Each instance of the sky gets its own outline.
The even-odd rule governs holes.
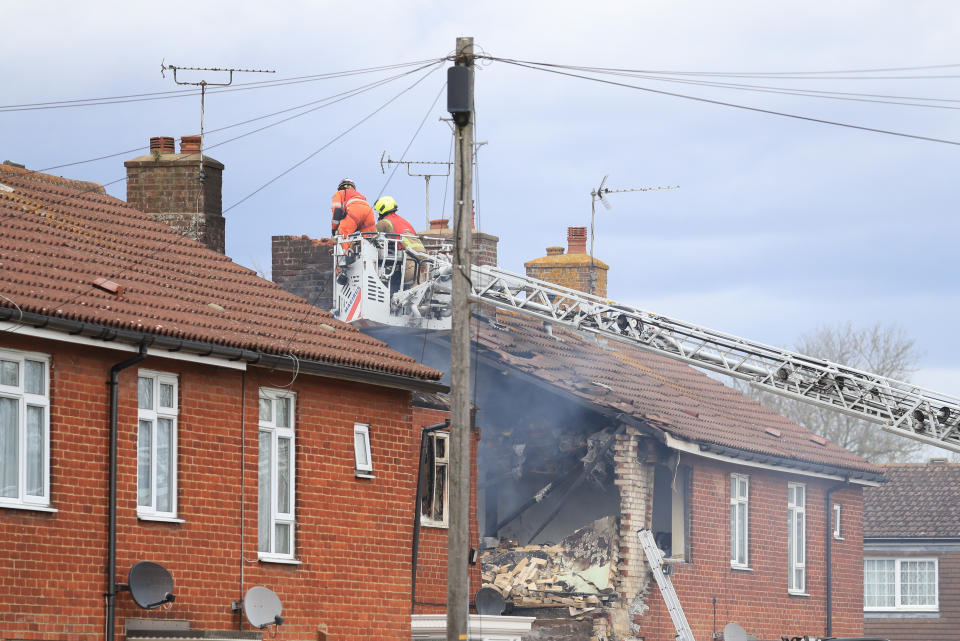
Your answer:
[[[328,235],[329,199],[341,178],[351,177],[372,202],[381,193],[396,197],[402,214],[420,228],[425,222],[425,179],[381,170],[381,158],[442,162],[451,159],[444,72],[458,36],[473,36],[478,54],[498,58],[555,64],[663,72],[686,83],[617,75],[594,78],[817,119],[960,142],[960,4],[950,1],[893,1],[583,2],[276,2],[66,2],[0,0],[4,37],[0,42],[0,158],[43,169],[132,150],[115,157],[48,170],[58,175],[106,184],[109,193],[125,199],[123,160],[146,153],[149,137],[200,133],[200,96],[48,109],[19,109],[18,105],[180,90],[160,65],[276,70],[276,74],[235,74],[234,83],[275,81],[418,61],[441,63],[412,73],[418,65],[219,94],[211,87],[204,106],[207,153],[225,164],[226,252],[236,261],[269,277],[271,235]],[[482,59],[475,76],[477,174],[475,195],[478,229],[499,236],[500,266],[517,272],[552,245],[565,245],[567,226],[590,226],[592,191],[606,174],[612,190],[678,185],[680,189],[609,194],[612,210],[597,207],[594,254],[610,266],[608,297],[627,304],[772,345],[791,347],[800,335],[828,325],[898,324],[915,340],[921,367],[912,380],[940,392],[960,396],[960,286],[954,248],[958,235],[956,170],[960,146],[784,117],[520,67],[501,60]],[[704,86],[690,81],[903,97],[870,99],[920,103],[933,108]],[[430,218],[450,217],[452,206],[446,178],[430,181]],[[337,103],[316,101],[402,73],[407,74]],[[182,73],[180,80],[226,82],[225,73]],[[443,172],[443,165],[413,166],[412,173]]]

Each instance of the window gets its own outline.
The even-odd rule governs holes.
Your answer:
[[[354,427],[355,472],[357,476],[366,477],[372,477],[373,467],[372,462],[369,431],[369,425],[366,424],[356,423]]]
[[[800,594],[805,593],[805,488],[804,484],[788,483],[788,592]]]
[[[49,357],[38,354],[0,350],[0,505],[49,507]]]
[[[834,518],[833,529],[833,538],[836,540],[842,540],[843,538],[841,532],[841,504],[835,503],[833,506],[833,514]]]
[[[421,499],[421,523],[436,526],[448,526],[448,494],[447,490],[448,470],[448,432],[436,431],[429,434],[426,468],[422,472],[426,478],[423,495]]]
[[[177,447],[178,383],[176,375],[140,370],[138,374],[137,507],[138,516],[145,518],[176,519],[177,476]]]
[[[867,558],[864,562],[864,611],[898,610],[917,611],[934,611],[938,609],[938,563],[936,558],[873,559]]]
[[[654,489],[651,526],[657,546],[664,551],[664,557],[690,561],[687,537],[689,518],[689,501],[688,490],[690,483],[691,468],[681,464],[677,461],[670,465],[654,465]]]
[[[744,474],[731,474],[730,495],[730,532],[731,566],[748,567],[748,515],[749,477]]]
[[[259,397],[259,451],[258,474],[258,550],[260,558],[281,560],[294,558],[295,448],[294,437],[295,395],[287,391],[261,389]]]

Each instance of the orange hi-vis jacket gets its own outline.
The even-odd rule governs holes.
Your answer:
[[[333,225],[336,234],[343,236],[359,231],[363,233],[374,232],[376,229],[377,215],[364,196],[354,189],[338,190],[332,197],[331,210],[333,217]],[[339,208],[344,214],[337,225]]]

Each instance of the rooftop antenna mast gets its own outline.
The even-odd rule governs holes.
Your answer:
[[[394,161],[388,156],[386,151],[383,151],[380,162],[382,173],[385,173],[386,166],[393,164],[398,165],[406,165],[408,175],[414,177],[424,177],[425,181],[425,205],[426,229],[430,228],[429,201],[429,185],[431,177],[446,177],[450,175],[450,170],[454,163],[445,161],[403,161],[405,160]],[[415,172],[410,169],[414,166],[434,166],[437,165],[445,166],[446,170],[445,173],[428,173],[425,168],[422,172]]]
[[[203,167],[204,133],[205,91],[208,86],[224,87],[232,84],[234,73],[276,73],[276,70],[268,70],[225,68],[208,68],[186,67],[171,65],[165,65],[165,58],[161,64],[161,74],[165,79],[165,71],[169,70],[173,71],[173,80],[178,85],[200,86],[201,92],[200,133],[200,176],[201,188],[205,180],[205,173]],[[194,81],[180,81],[177,76],[178,71],[202,71],[224,73],[229,73],[227,82],[210,82],[206,80]],[[197,206],[199,211],[199,200],[200,194],[198,194]]]
[[[605,175],[598,187],[590,192],[591,198],[590,252],[590,294],[595,294],[594,246],[596,202],[599,200],[602,205],[608,210],[612,209],[612,204],[604,197],[608,194],[615,193],[640,192],[678,189],[680,185],[667,186],[632,188],[612,189],[605,186],[609,176]]]

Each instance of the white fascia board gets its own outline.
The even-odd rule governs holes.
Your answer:
[[[138,346],[115,341],[107,341],[46,329],[16,323],[0,322],[0,332],[4,332],[8,335],[19,335],[39,338],[124,352],[139,352]],[[163,348],[148,348],[147,353],[151,356],[168,359],[185,361],[238,370],[246,370],[248,365],[243,361],[233,361],[214,357],[197,355],[186,352],[172,352]]]
[[[816,478],[844,481],[848,480],[843,476],[816,472],[783,466],[752,461],[701,450],[697,444],[677,439],[664,431],[667,447],[693,455],[716,460],[740,466],[764,469],[790,474]],[[848,483],[873,487],[880,486],[878,482],[861,479],[849,479]]]

